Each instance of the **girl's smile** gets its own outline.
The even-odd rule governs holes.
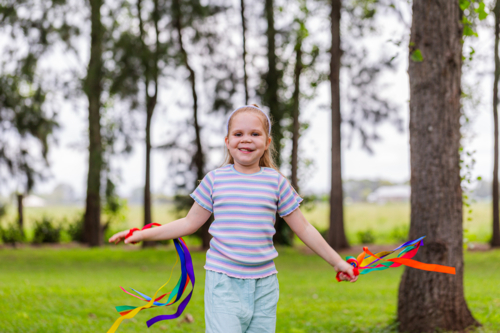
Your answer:
[[[258,116],[250,113],[241,113],[233,116],[231,120],[231,125],[230,132],[225,140],[226,145],[230,153],[234,160],[234,165],[237,171],[245,173],[254,173],[260,170],[259,162],[266,149],[268,149],[271,139],[267,137],[262,121]]]

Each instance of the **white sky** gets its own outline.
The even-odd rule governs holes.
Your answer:
[[[385,179],[397,182],[408,181],[410,176],[409,155],[408,111],[409,86],[408,82],[406,54],[400,54],[401,61],[397,73],[390,76],[391,85],[385,94],[401,105],[401,115],[404,120],[404,133],[400,133],[390,124],[382,125],[378,131],[383,140],[373,144],[374,154],[370,155],[362,149],[358,137],[349,150],[347,142],[343,140],[342,163],[343,179]],[[76,190],[78,197],[83,197],[86,189],[87,165],[87,149],[80,143],[85,140],[87,127],[86,100],[82,100],[80,111],[76,111],[68,104],[59,114],[59,120],[62,127],[57,133],[59,144],[52,146],[49,155],[52,176],[47,182],[37,184],[34,192],[43,193],[50,192],[59,183],[69,184]],[[473,170],[473,177],[481,176],[488,181],[492,179],[493,136],[492,97],[492,65],[492,29],[486,30],[479,30],[480,38],[473,42],[478,58],[485,57],[477,66],[475,71],[488,71],[487,75],[477,78],[476,74],[468,75],[465,81],[475,85],[477,96],[481,101],[472,124],[473,139],[465,142],[467,151],[475,151],[476,164]],[[314,103],[309,103],[301,112],[302,119],[310,121],[310,127],[302,138],[300,144],[307,156],[314,159],[315,167],[307,182],[301,186],[301,192],[328,192],[330,180],[330,115],[328,111],[318,109],[318,105],[329,103],[329,85],[325,84],[319,91],[319,96]],[[169,129],[175,128],[175,119],[182,119],[175,103],[168,103],[173,96],[186,95],[185,101],[190,105],[190,96],[187,87],[171,87],[160,96],[160,105],[156,111],[153,122],[153,145],[165,142]],[[144,144],[139,139],[134,147],[134,152],[128,157],[118,157],[113,160],[113,167],[121,169],[121,181],[118,185],[118,193],[127,196],[133,189],[143,186],[144,172]],[[152,192],[172,193],[172,182],[168,176],[166,152],[158,151],[152,153]],[[219,165],[221,154],[214,153],[210,158],[212,165]],[[223,142],[222,133],[218,139],[216,136],[208,138],[212,143]],[[347,137],[347,127],[343,126],[343,138]],[[207,121],[207,117],[201,117],[202,126]],[[224,125],[222,119],[220,126]],[[467,43],[464,49],[468,49]]]

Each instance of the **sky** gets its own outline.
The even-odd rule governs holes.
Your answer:
[[[390,124],[385,124],[379,127],[380,141],[373,143],[373,155],[362,149],[359,137],[355,136],[351,146],[347,147],[347,138],[349,130],[345,125],[342,129],[342,179],[384,179],[399,183],[408,181],[410,177],[409,136],[408,128],[409,114],[408,110],[409,86],[407,71],[407,54],[401,54],[397,71],[384,78],[390,84],[383,92],[400,106],[400,116],[403,120],[403,132],[399,132]],[[464,45],[464,51],[473,45],[479,58],[474,65],[475,69],[464,76],[464,82],[474,87],[475,95],[481,102],[473,113],[471,125],[463,142],[466,151],[472,152],[476,162],[472,170],[473,179],[479,176],[486,180],[492,180],[493,150],[493,121],[491,104],[492,96],[492,75],[477,76],[477,72],[487,72],[492,68],[485,63],[492,64],[492,31],[484,29],[479,31],[480,38]],[[50,193],[55,186],[62,183],[71,185],[75,190],[78,197],[83,198],[86,190],[87,166],[88,151],[81,142],[85,139],[87,127],[86,101],[82,99],[82,103],[78,110],[65,102],[58,116],[61,127],[56,134],[58,143],[52,146],[49,155],[51,177],[46,182],[36,184],[34,193]],[[301,193],[325,193],[329,192],[330,176],[330,148],[331,118],[328,110],[321,109],[320,105],[328,105],[330,100],[328,84],[324,84],[318,91],[318,98],[313,102],[306,104],[301,111],[301,119],[310,122],[310,127],[303,135],[300,142],[303,156],[314,159],[313,169],[306,178],[302,180]],[[170,102],[174,96],[185,96],[185,102],[189,103],[190,94],[187,85],[183,87],[169,87],[161,92],[159,106],[153,118],[153,145],[162,143],[179,121],[186,117],[186,113],[181,111],[175,104]],[[134,146],[133,153],[126,157],[115,157],[112,162],[113,169],[120,170],[120,179],[117,190],[120,195],[127,196],[135,189],[143,186],[144,178],[144,144],[139,139]],[[173,194],[172,181],[169,177],[166,151],[152,151],[152,191],[168,194]],[[367,42],[377,44],[378,49],[388,48],[391,30],[389,25],[379,37]],[[222,150],[214,152],[210,157],[210,165],[220,165],[222,161]],[[204,137],[212,144],[223,144],[222,130],[220,134],[210,134],[210,138]],[[225,124],[225,119],[219,119],[220,124],[214,124],[222,129]],[[200,120],[203,127],[209,119],[202,116]]]

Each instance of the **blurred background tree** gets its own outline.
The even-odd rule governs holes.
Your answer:
[[[2,52],[2,60],[0,64],[0,128],[2,134],[0,138],[0,167],[6,167],[11,177],[0,179],[0,182],[12,181],[13,176],[17,188],[18,216],[19,229],[23,229],[23,197],[32,190],[36,180],[43,180],[47,174],[49,142],[58,126],[56,119],[57,111],[57,90],[61,88],[61,80],[48,70],[42,69],[39,65],[40,60],[54,48],[62,44],[71,49],[70,36],[79,34],[79,30],[69,23],[69,9],[64,0],[53,3],[46,3],[32,0],[4,1],[0,7],[0,28],[6,39]]]
[[[498,88],[498,84],[500,77],[500,63],[499,50],[500,28],[500,2],[496,0],[493,10],[494,18],[494,70],[493,93],[493,110],[494,132],[494,157],[492,191],[492,210],[493,214],[492,221],[492,232],[491,247],[500,247],[500,221],[499,198],[498,165],[499,161],[498,151],[499,149],[498,139],[499,133],[498,126],[498,107],[499,101]]]

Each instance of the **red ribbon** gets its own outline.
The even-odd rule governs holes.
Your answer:
[[[137,231],[148,229],[152,227],[153,226],[161,226],[161,224],[155,223],[150,223],[146,225],[141,229],[136,228],[132,228],[128,231],[130,232],[125,236],[125,240],[126,239],[133,235],[134,232]],[[132,244],[136,244],[138,242],[132,242]]]

